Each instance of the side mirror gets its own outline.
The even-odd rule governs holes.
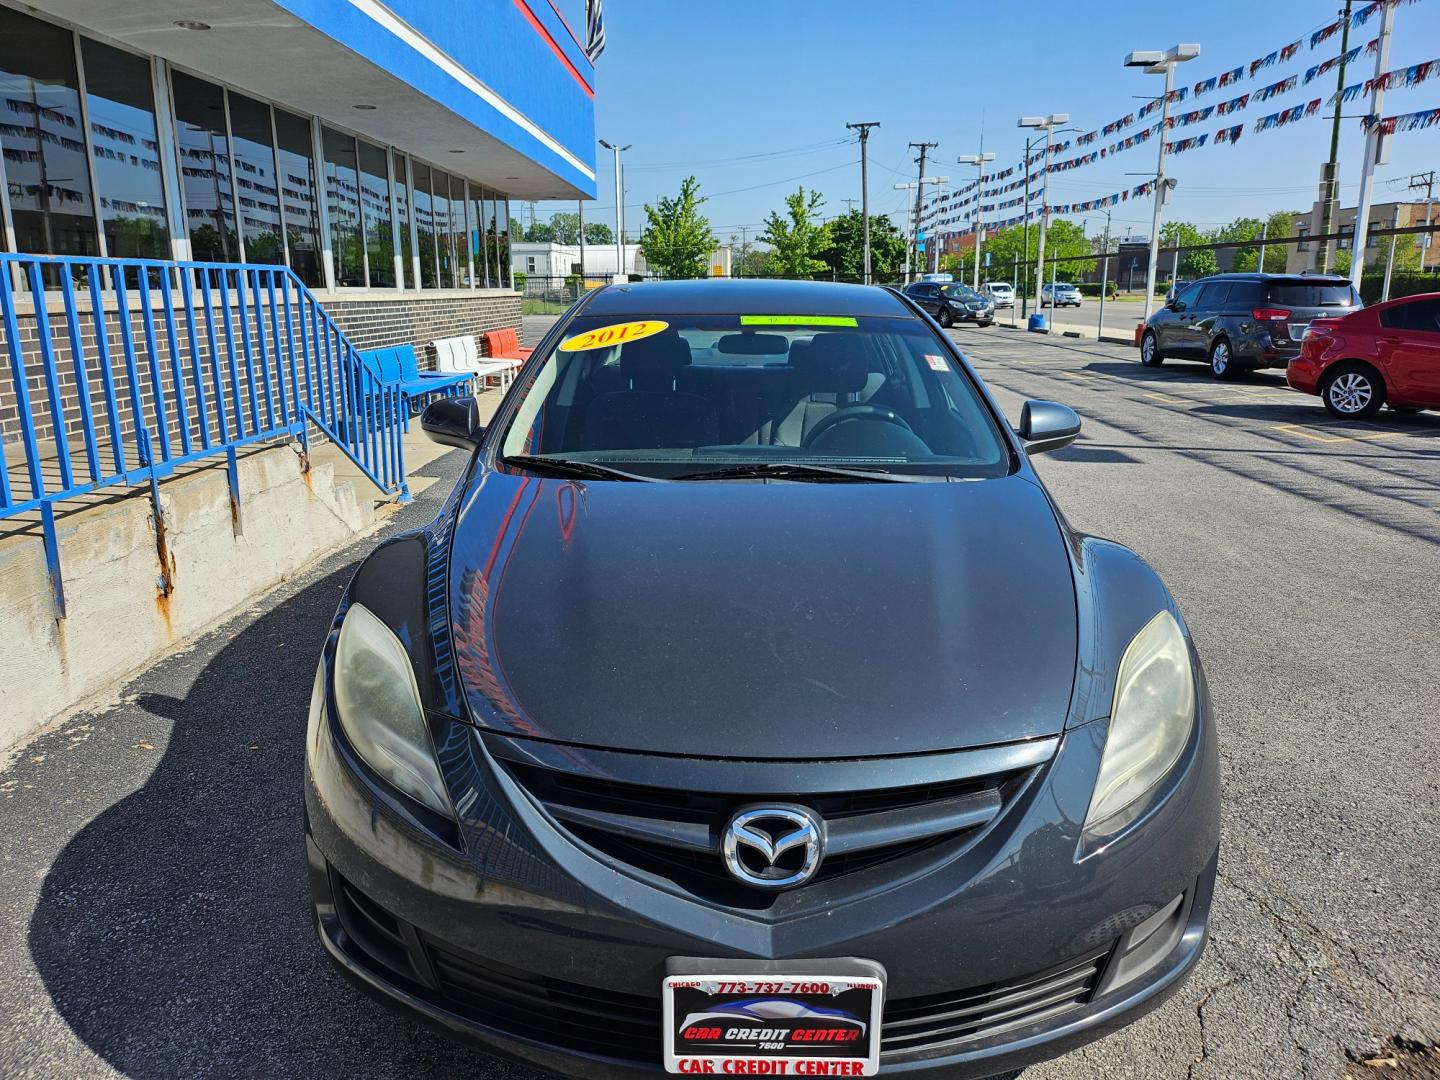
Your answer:
[[[1023,403],[1018,432],[1028,454],[1035,454],[1063,448],[1075,441],[1081,431],[1081,420],[1077,413],[1067,406],[1052,401],[1033,400]]]
[[[436,443],[472,451],[479,443],[485,430],[479,415],[479,405],[474,397],[468,395],[461,397],[449,397],[438,399],[425,408],[421,418],[421,426],[429,438]]]

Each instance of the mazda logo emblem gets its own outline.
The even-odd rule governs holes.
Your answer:
[[[726,869],[737,881],[756,888],[779,889],[794,887],[809,881],[818,870],[824,853],[824,823],[810,810],[801,806],[761,805],[741,808],[730,819],[723,834],[722,849]]]

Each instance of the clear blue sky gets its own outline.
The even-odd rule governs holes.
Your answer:
[[[930,172],[968,183],[975,168],[954,164],[956,155],[984,149],[997,153],[1000,167],[1020,161],[1024,141],[1015,121],[1023,114],[1069,112],[1075,125],[1089,132],[1139,106],[1136,95],[1156,93],[1163,80],[1121,66],[1126,51],[1198,41],[1202,56],[1177,68],[1177,85],[1189,85],[1307,36],[1299,57],[1182,108],[1203,107],[1278,80],[1338,53],[1338,36],[1310,51],[1307,34],[1335,17],[1337,0],[936,0],[724,0],[607,0],[604,6],[608,45],[597,64],[597,135],[634,148],[625,155],[626,223],[633,235],[643,224],[642,203],[673,192],[692,171],[710,199],[705,208],[722,242],[745,225],[753,238],[765,215],[801,182],[825,193],[827,214],[841,213],[860,193],[858,147],[847,142],[846,121],[881,121],[870,140],[871,212],[891,212],[902,222],[904,194],[891,185],[914,176],[909,140],[939,141]],[[1247,125],[1238,147],[1208,146],[1168,158],[1167,171],[1180,182],[1166,216],[1207,227],[1244,215],[1310,207],[1330,136],[1330,120],[1317,117],[1259,135],[1251,129],[1257,117],[1334,92],[1334,72],[1267,103],[1252,103],[1232,121]],[[1156,166],[1154,141],[1107,160],[1051,178],[1051,201],[1082,201],[1136,185]],[[1440,0],[1423,0],[1397,10],[1389,68],[1440,58]],[[1400,196],[1386,181],[1440,167],[1440,126],[1394,136],[1391,163],[1378,170],[1377,202]],[[1341,164],[1342,202],[1355,203],[1363,141],[1358,119],[1342,120]],[[1386,94],[1386,116],[1440,106],[1440,79]],[[600,150],[597,200],[586,207],[587,217],[614,223],[614,183],[609,151]],[[1149,231],[1149,200],[1115,208],[1115,231]],[[1215,131],[1230,121],[1214,116],[1171,137]],[[1373,73],[1374,59],[1362,55],[1345,82],[1362,81]],[[583,36],[580,0],[568,0],[560,6]],[[1351,47],[1375,37],[1376,16],[1352,34]],[[575,204],[541,203],[538,217]],[[528,221],[528,205],[516,204],[513,213]],[[1360,101],[1344,112],[1364,112]]]

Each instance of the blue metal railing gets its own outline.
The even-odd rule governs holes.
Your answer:
[[[403,454],[401,393],[371,370],[313,293],[288,268],[280,266],[0,254],[0,325],[8,361],[0,375],[0,518],[39,511],[57,614],[65,614],[54,516],[56,502],[113,486],[149,484],[160,537],[164,534],[157,482],[182,464],[221,454],[226,456],[236,528],[240,529],[236,449],[265,440],[298,439],[308,462],[309,424],[325,434],[382,490],[408,500]]]

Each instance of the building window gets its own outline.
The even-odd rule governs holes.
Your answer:
[[[527,274],[534,274],[536,270],[537,261],[535,256],[526,255]]]
[[[81,43],[94,172],[107,253],[110,257],[168,259],[171,255],[149,62],[143,58],[83,37]]]
[[[468,204],[465,178],[452,175],[450,179],[450,191],[452,246],[455,253],[455,287],[473,288],[473,272],[468,241],[467,217],[468,213]]]
[[[21,252],[63,255],[98,255],[98,242],[78,88],[74,40],[71,32],[0,6],[0,133],[17,244]]]
[[[390,209],[390,189],[387,172],[387,152],[384,148],[359,140],[360,191],[364,223],[365,244],[368,258],[369,284],[371,288],[394,287],[396,282],[394,264],[394,242]]]
[[[223,92],[220,87],[175,70],[172,77],[186,225],[194,260],[234,262],[240,259],[233,199]]]
[[[392,154],[393,168],[395,184],[394,196],[399,232],[399,248],[405,275],[411,287],[418,287],[418,283],[413,280],[414,271],[412,259],[411,222],[408,173],[406,156],[397,151]]]
[[[489,246],[485,241],[490,202],[483,188],[473,184],[470,187],[470,218],[467,242],[475,272],[477,284],[482,287],[492,287],[492,271]]]
[[[455,258],[452,241],[451,212],[449,196],[449,175],[432,167],[432,211],[435,233],[435,242],[438,259],[438,288],[451,288],[455,286]]]
[[[228,99],[232,141],[233,170],[240,228],[247,263],[284,264],[285,254],[270,106],[234,92],[229,92]]]
[[[1310,245],[1309,240],[1310,230],[1305,227],[1300,227],[1297,232],[1298,239],[1296,245],[1297,251],[1306,251],[1310,250]]]
[[[430,191],[432,177],[429,166],[412,159],[411,164],[415,225],[417,236],[420,267],[420,284],[422,288],[435,288],[437,284],[437,259],[434,206]]]
[[[366,282],[362,239],[355,141],[353,137],[325,127],[322,132],[327,209],[330,227],[330,244],[334,263],[336,284],[345,287],[364,287]]]
[[[495,224],[494,233],[496,239],[495,254],[495,264],[497,271],[495,284],[502,288],[513,288],[510,271],[510,224],[508,200],[497,197],[494,203]]]
[[[324,284],[320,253],[316,172],[314,165],[310,121],[279,108],[273,110],[277,145],[277,174],[284,210],[285,235],[288,244],[289,262],[294,273],[307,285],[315,289]]]

